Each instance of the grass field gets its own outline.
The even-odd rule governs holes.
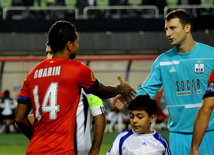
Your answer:
[[[29,141],[23,134],[19,133],[13,133],[9,134],[0,134],[0,155],[24,155],[28,145]],[[114,139],[117,135],[119,133],[105,133],[104,136],[101,148],[100,155],[105,155],[106,153],[109,149]],[[162,131],[156,131],[161,134],[168,140],[169,134],[170,133],[166,130]]]

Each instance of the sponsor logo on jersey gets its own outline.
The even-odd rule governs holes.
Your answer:
[[[201,88],[200,80],[198,79],[195,80],[191,79],[193,80],[188,80],[176,81],[177,92],[177,96],[190,95],[194,93],[195,92],[196,94],[200,94],[202,93]]]
[[[173,73],[171,72],[176,72],[176,70],[174,66],[170,69],[170,71],[168,72]]]
[[[200,74],[204,72],[204,64],[202,62],[201,64],[199,60],[198,63],[194,65],[194,67],[195,73]]]

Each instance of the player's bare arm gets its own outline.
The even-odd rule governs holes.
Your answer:
[[[208,126],[209,121],[211,113],[214,107],[214,97],[208,97],[204,99],[201,107],[200,107],[195,119],[193,134],[193,137],[191,146],[191,150],[190,155],[198,155],[198,150],[201,142]]]
[[[136,92],[133,88],[129,86],[127,82],[124,83],[121,79],[120,75],[119,77],[118,75],[118,79],[120,82],[120,84],[115,87],[113,86],[106,86],[101,83],[99,83],[98,87],[94,90],[91,92],[93,93],[101,98],[110,98],[115,96],[119,94],[121,94],[122,95],[124,99],[128,101],[128,100],[133,98],[134,97],[135,97]]]
[[[99,114],[101,115],[94,116],[95,122],[94,134],[92,144],[92,146],[90,150],[89,155],[99,155],[99,153],[103,137],[105,128],[106,126],[106,119],[105,114]]]
[[[24,104],[18,104],[16,111],[15,120],[15,122],[19,128],[28,139],[32,139],[31,138],[33,134],[33,128],[29,120],[28,119],[28,115],[31,109],[28,105]]]

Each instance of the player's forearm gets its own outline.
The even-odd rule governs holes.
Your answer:
[[[103,137],[105,128],[106,127],[106,123],[105,114],[102,114],[95,117],[95,123],[94,134],[93,139],[92,146],[90,150],[89,155],[99,155],[99,153]]]
[[[28,119],[27,116],[30,110],[30,107],[28,105],[24,104],[18,104],[16,111],[15,120],[15,122],[19,128],[28,139],[32,139],[31,138],[33,134],[33,128]]]
[[[32,126],[27,118],[26,118],[22,120],[15,120],[16,123],[19,128],[25,136],[29,139],[31,139],[31,138],[33,135],[33,130]]]
[[[114,97],[115,96],[119,94],[120,93],[120,89],[116,88],[118,87],[112,86],[106,86],[100,83],[99,84],[98,86],[92,93],[103,99],[108,98]]]
[[[198,150],[201,142],[208,126],[209,121],[211,112],[209,109],[208,111],[203,108],[200,108],[196,116],[194,126],[192,142],[191,146],[191,150],[190,155],[198,155]]]
[[[123,97],[131,98],[135,95],[133,94],[136,93],[134,89],[129,86],[129,85],[124,83],[116,86],[106,86],[101,83],[100,82],[98,86],[92,93],[103,99],[108,98],[110,98],[118,95],[119,94],[123,95]]]

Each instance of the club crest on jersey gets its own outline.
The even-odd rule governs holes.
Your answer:
[[[199,60],[199,63],[198,63],[194,65],[195,73],[200,74],[204,72],[204,64],[202,62],[201,64]]]

